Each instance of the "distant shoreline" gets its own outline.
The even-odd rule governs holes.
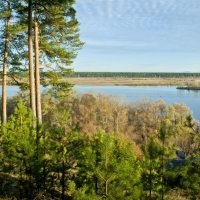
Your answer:
[[[106,77],[108,78],[102,77],[82,77],[76,78],[72,77],[74,78],[65,78],[64,80],[74,84],[85,85],[108,85],[135,86],[180,86],[195,85],[200,86],[200,78],[190,78],[192,77],[184,78],[134,78],[114,77]]]
[[[63,79],[64,81],[69,82],[73,84],[84,85],[107,85],[126,86],[177,86],[178,88],[195,87],[200,88],[200,77],[196,77],[176,78],[158,78],[160,77],[154,78],[135,78],[117,77],[67,77]],[[12,86],[16,85],[12,80],[8,78],[7,83],[7,85]],[[0,82],[1,84],[1,79]]]
[[[177,89],[182,90],[200,90],[200,87],[189,86],[185,86],[183,87],[177,87]]]

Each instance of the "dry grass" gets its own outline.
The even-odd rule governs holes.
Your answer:
[[[102,77],[94,78],[85,78],[80,77],[82,78],[66,78],[65,80],[75,84],[86,85],[121,85],[140,86],[182,86],[189,85],[200,86],[200,78],[118,78],[120,77],[114,78],[106,78]]]
[[[174,189],[174,190],[169,191],[168,195],[166,197],[167,200],[186,200],[191,199],[185,195],[183,190]]]
[[[114,77],[87,77],[82,77],[78,78],[65,78],[64,80],[71,83],[75,84],[84,85],[117,85],[136,86],[198,86],[199,88],[200,84],[200,78],[194,78],[190,77],[186,78],[134,78]],[[9,78],[8,78],[7,83],[9,85],[11,85],[16,84]],[[28,79],[23,79],[22,82],[28,82]],[[1,83],[1,79],[0,81]]]

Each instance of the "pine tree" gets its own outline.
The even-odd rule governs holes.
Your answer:
[[[144,191],[144,198],[147,199],[152,199],[159,198],[159,192],[162,187],[161,185],[162,181],[162,179],[160,175],[160,171],[161,167],[160,157],[162,150],[162,149],[158,142],[155,138],[151,138],[147,145],[147,146],[144,153],[145,153],[145,158],[144,156],[142,167],[143,165],[143,179],[142,179]]]
[[[35,53],[35,80],[36,98],[36,109],[37,121],[38,125],[41,125],[42,123],[42,116],[41,103],[40,86],[40,70],[39,53],[39,45],[38,32],[39,34],[38,27],[38,2],[39,1],[35,0],[35,4],[34,21],[34,35],[35,47],[34,45]]]
[[[78,189],[85,188],[85,195],[90,195],[97,198],[108,199],[139,199],[141,191],[140,182],[140,169],[133,152],[133,145],[119,137],[110,136],[102,132],[96,134],[90,139],[85,136],[81,136],[76,145],[75,153],[78,157],[78,166],[77,164],[79,170],[75,182]]]
[[[64,101],[60,100],[59,104],[57,104],[57,105],[53,111],[54,115],[54,119],[46,130],[44,139],[48,138],[48,141],[46,141],[45,156],[49,158],[50,162],[49,161],[49,165],[45,166],[54,174],[51,180],[54,182],[59,180],[60,184],[60,186],[56,185],[58,184],[53,184],[52,189],[58,190],[61,194],[61,199],[65,199],[69,194],[67,192],[69,177],[76,173],[76,159],[74,156],[73,151],[73,147],[71,146],[71,142],[73,139],[73,133],[71,130],[69,125],[70,121],[70,111],[68,108],[64,108],[63,105]]]
[[[19,102],[15,110],[13,115],[9,118],[7,123],[4,127],[4,133],[2,137],[3,162],[4,168],[8,173],[13,174],[18,178],[17,184],[19,189],[19,196],[21,199],[24,194],[25,190],[21,189],[28,184],[24,184],[27,180],[30,184],[33,177],[32,171],[35,165],[34,160],[36,149],[36,142],[35,144],[36,133],[33,126],[32,117],[32,113],[26,108],[22,102]],[[28,188],[29,192],[33,189],[33,185]],[[28,178],[26,180],[25,176]]]
[[[0,21],[2,25],[1,29],[2,28],[0,36],[0,54],[4,59],[0,61],[3,67],[2,78],[2,122],[5,123],[7,119],[7,110],[6,87],[7,77],[11,78],[13,82],[14,81],[17,85],[19,83],[16,78],[16,73],[12,73],[18,69],[19,69],[19,65],[22,65],[22,60],[24,49],[24,44],[25,44],[21,38],[21,33],[24,28],[19,22],[19,20],[17,14],[20,9],[20,6],[19,1],[13,0],[7,0],[1,2],[1,8]]]
[[[67,0],[59,1],[61,0],[53,1],[21,0],[19,1],[13,0],[14,14],[13,23],[16,30],[18,30],[18,34],[15,34],[15,37],[12,36],[12,40],[11,44],[13,48],[12,63],[9,73],[17,84],[27,87],[27,84],[24,84],[23,81],[15,77],[24,69],[26,71],[26,63],[29,62],[29,78],[30,100],[30,105],[33,112],[33,116],[36,116],[36,110],[37,114],[38,124],[41,124],[42,120],[40,89],[40,66],[47,66],[48,73],[44,73],[47,75],[48,83],[58,88],[69,88],[70,84],[61,82],[61,78],[70,72],[71,70],[67,68],[73,61],[82,45],[79,34],[78,23],[75,16],[76,13],[72,6],[76,2]],[[35,76],[34,74],[33,53],[35,53]],[[33,38],[34,40],[34,50],[33,52]],[[33,27],[34,29],[34,35],[33,32]],[[27,50],[27,45],[28,47],[28,53]]]
[[[177,172],[180,178],[179,185],[180,190],[181,188],[188,197],[188,199],[199,199],[200,197],[200,190],[199,192],[200,184],[200,175],[199,177],[200,171],[200,150],[198,147],[198,150],[194,152],[193,153],[190,158],[186,161],[185,165],[181,166],[176,170],[179,172]],[[200,141],[200,137],[199,132],[196,138],[196,142]]]
[[[78,27],[79,25],[75,17],[75,11],[72,7],[75,1],[62,0],[64,1],[40,1],[34,0],[34,20],[35,52],[35,67],[36,71],[35,75],[36,95],[36,105],[38,124],[41,124],[42,120],[41,102],[40,91],[40,66],[44,65],[49,67],[49,73],[44,73],[48,76],[46,77],[51,80],[49,83],[58,88],[68,88],[70,85],[61,81],[62,76],[64,76],[69,73],[69,69],[65,67],[71,64],[73,59],[76,57],[77,51],[81,48],[82,44],[79,37],[79,31]],[[42,60],[38,60],[41,56]]]
[[[7,105],[6,100],[7,102],[6,91],[6,85],[7,73],[8,57],[9,49],[8,51],[9,45],[10,36],[9,32],[11,16],[11,5],[10,0],[7,0],[6,3],[7,3],[7,7],[5,12],[6,16],[5,25],[5,41],[4,54],[3,67],[3,71],[2,88],[2,123],[5,124],[7,120],[7,109],[6,107]]]
[[[32,0],[28,0],[28,45],[29,63],[29,79],[30,97],[30,103],[32,111],[34,116],[36,116],[36,112],[35,93],[35,79],[34,74],[33,57],[33,35],[32,31],[33,25],[33,20],[32,16],[33,8],[33,2]]]

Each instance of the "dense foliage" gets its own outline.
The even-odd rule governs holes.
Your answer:
[[[199,153],[200,142],[198,125],[192,118],[189,110],[182,104],[166,105],[163,101],[151,102],[145,100],[131,105],[125,105],[115,101],[111,98],[104,96],[95,96],[87,94],[80,97],[72,96],[63,98],[54,95],[54,90],[43,95],[43,125],[37,135],[33,124],[31,111],[27,108],[28,98],[24,97],[24,102],[20,101],[16,97],[9,100],[9,114],[8,123],[2,127],[1,140],[0,185],[0,193],[2,198],[31,199],[89,199],[93,200],[98,199],[131,199],[199,199],[199,172]]]

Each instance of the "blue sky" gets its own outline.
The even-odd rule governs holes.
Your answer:
[[[116,71],[121,72],[125,71],[136,72],[144,71],[149,72],[153,71],[164,72],[184,72],[188,71],[195,72],[200,72],[200,0],[77,0],[76,8],[77,12],[77,16],[80,23],[80,28],[81,38],[85,43],[73,65],[74,71]]]

